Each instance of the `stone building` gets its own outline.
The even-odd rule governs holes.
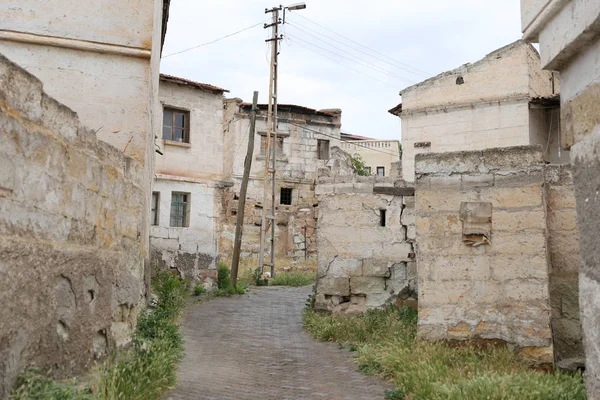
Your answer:
[[[0,311],[0,397],[6,399],[15,377],[25,367],[34,365],[45,370],[52,368],[57,376],[81,373],[111,351],[128,343],[140,308],[144,303],[144,238],[146,215],[141,199],[145,196],[146,184],[143,164],[97,138],[94,131],[81,125],[76,113],[44,92],[42,82],[5,58],[0,56],[0,170],[0,301],[3,305]]]
[[[532,46],[522,41],[518,41],[491,53],[481,60],[438,75],[401,91],[402,103],[388,111],[402,119],[402,134],[403,152],[402,161],[403,179],[411,182],[415,180],[414,163],[416,154],[432,152],[439,153],[463,150],[480,150],[488,148],[539,144],[543,146],[545,161],[556,163],[564,163],[569,161],[568,151],[559,149],[559,121],[558,102],[559,84],[557,75],[541,70],[539,54]]]
[[[540,363],[582,358],[581,331],[577,298],[578,252],[579,248],[572,178],[569,165],[549,165],[544,163],[542,147],[534,146],[499,148],[478,151],[420,154],[416,158],[416,250],[418,266],[419,306],[418,335],[427,340],[501,340],[515,345],[524,357]]]
[[[319,202],[319,215],[317,227],[318,267],[315,302],[315,309],[355,315],[363,312],[369,308],[376,308],[395,303],[399,305],[405,304],[415,307],[417,295],[417,271],[414,249],[414,242],[416,238],[414,208],[414,187],[409,187],[401,180],[391,177],[344,175],[325,172],[318,180],[316,191]]]
[[[400,141],[396,140],[381,140],[366,138],[359,136],[346,134],[342,133],[341,149],[351,155],[358,154],[364,162],[367,168],[373,175],[399,177],[401,171],[399,170],[401,158],[400,147]]]
[[[2,303],[0,334],[0,397],[5,398],[16,375],[30,364],[53,369],[58,377],[83,372],[110,350],[126,345],[135,326],[138,311],[144,303],[149,274],[149,205],[153,167],[157,109],[160,51],[166,28],[168,0],[155,0],[143,3],[100,1],[82,2],[59,0],[44,1],[10,0],[0,3],[0,55],[0,134],[3,144],[0,148],[0,268],[0,296]]]
[[[317,211],[317,200],[314,192],[318,168],[325,166],[334,150],[340,143],[341,110],[317,110],[301,106],[280,104],[278,108],[278,140],[275,147],[277,152],[276,223],[276,257],[285,257],[297,259],[314,256],[316,252],[315,234]],[[233,186],[224,196],[224,213],[221,236],[221,255],[230,256],[232,252],[237,210],[237,205],[248,141],[251,105],[238,99],[229,99],[225,101],[223,126],[224,144],[224,180],[232,182]],[[242,244],[242,257],[256,256],[259,252],[265,165],[266,105],[259,105],[259,113],[256,124],[255,143],[247,196],[244,225],[244,238]]]
[[[163,124],[161,141],[162,155],[156,155],[156,160],[151,207],[151,230],[150,234],[152,263],[161,269],[176,268],[184,278],[193,281],[206,281],[207,287],[216,282],[216,270],[219,252],[219,222],[223,184],[223,139],[222,135],[223,93],[228,91],[214,86],[167,75],[161,74],[159,96],[162,107]]]
[[[600,399],[600,291],[600,248],[597,234],[600,223],[600,199],[598,195],[600,184],[600,69],[600,2],[581,0],[521,0],[521,7],[523,39],[540,44],[541,66],[548,71],[560,71],[561,83],[561,144],[565,150],[570,150],[576,196],[578,224],[581,242],[579,282],[580,286],[580,300],[586,359],[586,383],[589,399]]]

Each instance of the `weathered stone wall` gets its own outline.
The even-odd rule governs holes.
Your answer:
[[[589,399],[600,399],[600,303],[600,247],[598,237],[598,227],[600,223],[600,173],[600,102],[600,58],[600,2],[580,0],[561,1],[551,0],[522,0],[522,27],[524,39],[539,43],[543,69],[560,71],[561,80],[561,145],[570,150],[577,207],[577,221],[580,234],[580,264],[579,275],[580,291],[579,295],[586,361],[586,383]]]
[[[563,357],[577,347],[576,309],[570,301],[577,290],[577,281],[573,277],[573,258],[577,248],[577,232],[574,225],[568,167],[545,166],[540,146],[489,149],[482,151],[419,155],[416,164],[417,177],[416,190],[417,257],[419,265],[419,336],[428,339],[499,339],[516,345],[525,357],[540,362],[553,362],[551,311],[554,319],[554,338],[559,350],[558,357]],[[475,247],[467,244],[472,230],[461,213],[461,205],[464,201],[491,205],[491,224],[483,224],[486,239]],[[560,308],[551,310],[551,305]]]
[[[283,148],[277,159],[276,205],[277,206],[275,231],[276,239],[275,257],[300,260],[306,257],[313,258],[316,254],[316,236],[317,200],[315,194],[315,184],[319,168],[324,168],[328,161],[318,159],[317,144],[319,139],[329,140],[330,154],[334,154],[334,148],[339,147],[341,112],[337,110],[322,112],[298,106],[283,106],[278,115],[280,137],[283,137]],[[225,103],[223,130],[225,148],[232,150],[233,154],[225,155],[224,176],[234,185],[223,194],[223,217],[221,223],[220,251],[225,258],[232,255],[239,195],[249,135],[250,109],[239,99],[227,99]],[[260,152],[261,135],[266,133],[266,111],[261,108],[257,116],[252,164],[248,186],[244,223],[244,233],[241,252],[243,257],[254,257],[258,255],[260,246],[260,229],[263,203],[265,158]],[[280,191],[281,187],[292,189],[292,205],[280,204]]]
[[[219,259],[219,222],[221,218],[224,161],[222,124],[223,114],[223,90],[204,89],[198,84],[182,80],[177,84],[178,77],[162,76],[160,83],[160,100],[163,107],[168,107],[189,111],[189,142],[185,143],[159,139],[163,146],[163,154],[156,157],[153,192],[159,195],[157,218],[150,230],[151,262],[160,269],[176,269],[183,278],[191,281],[204,283],[207,289],[216,286],[217,266]],[[172,227],[170,219],[172,196],[173,192],[188,193],[188,227]]]
[[[203,182],[182,178],[176,181],[169,175],[166,179],[162,179],[162,175],[156,175],[157,179],[154,184],[154,192],[159,192],[158,217],[158,224],[151,227],[151,263],[161,270],[172,269],[177,270],[181,277],[195,283],[202,282],[208,289],[216,287],[217,267],[219,260],[219,229],[218,222],[221,211],[221,198],[222,188],[212,182]],[[172,192],[179,192],[188,193],[189,211],[189,227],[170,227],[170,220]]]
[[[410,299],[414,305],[417,294],[416,265],[414,258],[415,223],[413,190],[405,185],[403,181],[390,178],[350,176],[320,177],[316,189],[319,200],[319,214],[317,228],[318,269],[315,308],[339,313],[358,314],[369,308],[381,307],[399,301]]]
[[[0,398],[7,394],[17,373],[25,366],[54,367],[58,375],[65,375],[80,372],[111,350],[128,342],[144,295],[144,250],[145,212],[143,202],[146,185],[143,165],[109,145],[96,139],[94,132],[80,125],[76,113],[44,94],[41,82],[0,55],[0,236],[0,340]]]
[[[412,182],[415,178],[415,155],[421,153],[437,153],[467,150],[481,150],[489,148],[536,144],[542,140],[545,145],[549,129],[543,124],[529,122],[540,112],[535,110],[532,117],[528,104],[532,97],[553,95],[559,89],[556,83],[553,93],[550,72],[541,70],[539,55],[533,46],[523,41],[517,41],[493,52],[473,64],[467,64],[402,90],[402,107],[401,111],[403,152],[402,163],[404,179]],[[549,147],[548,156],[552,162],[557,162],[557,145]]]
[[[556,360],[578,359],[582,361],[584,357],[580,317],[578,271],[579,273],[579,232],[577,226],[577,217],[571,165],[546,165],[545,170],[547,213],[548,245],[550,256],[550,297],[552,312],[552,326]]]

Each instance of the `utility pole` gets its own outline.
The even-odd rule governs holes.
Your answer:
[[[277,70],[278,44],[281,39],[278,28],[280,23],[279,14],[283,7],[279,6],[271,9],[266,9],[264,13],[272,13],[272,24],[265,24],[264,28],[272,27],[272,37],[265,42],[271,42],[272,49],[270,66],[269,95],[267,114],[267,130],[265,152],[263,211],[261,226],[259,265],[262,273],[265,265],[270,266],[271,277],[274,277],[275,255],[275,200],[276,178],[277,136]],[[270,262],[265,262],[265,244],[267,233],[270,228]],[[270,201],[270,211],[267,205]],[[269,186],[269,177],[271,181]]]
[[[232,286],[237,287],[237,279],[240,256],[241,243],[244,217],[245,205],[249,177],[250,173],[254,148],[254,144],[256,120],[258,96],[258,92],[254,90],[249,132],[247,155],[245,160],[243,177],[241,185],[237,211],[236,226],[231,273]]]
[[[306,3],[298,3],[286,7],[280,6],[269,9],[265,9],[265,14],[272,13],[272,20],[271,24],[265,24],[264,28],[272,28],[272,36],[265,42],[272,42],[271,54],[269,86],[269,96],[267,114],[267,130],[265,152],[263,211],[260,235],[260,245],[259,266],[262,273],[265,265],[270,266],[271,278],[275,273],[275,229],[276,223],[275,214],[276,208],[275,204],[276,192],[276,162],[278,145],[277,138],[277,108],[278,100],[277,95],[278,69],[279,41],[284,37],[279,32],[278,25],[285,22],[285,12],[306,9]],[[270,261],[265,263],[265,242],[270,228]],[[280,20],[279,15],[280,11],[283,11],[283,21]],[[269,198],[269,176],[271,180],[270,191],[270,199]],[[270,210],[266,204],[271,203]]]

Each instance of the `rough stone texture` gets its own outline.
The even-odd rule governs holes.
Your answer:
[[[549,3],[550,7],[537,0],[523,0],[523,31],[525,39],[539,42],[544,68],[558,70],[564,82],[561,88],[562,143],[566,146],[571,146],[571,158],[577,205],[577,222],[580,233],[580,263],[579,280],[580,286],[579,299],[586,357],[586,383],[589,400],[600,399],[600,297],[600,247],[598,237],[598,227],[600,223],[600,173],[600,121],[598,117],[600,110],[599,102],[600,96],[600,61],[598,57],[600,46],[600,4],[596,1],[574,0]]]
[[[144,167],[108,144],[97,140],[93,132],[81,126],[75,113],[45,94],[40,81],[0,55],[0,161],[0,287],[0,378],[0,397],[6,395],[16,374],[25,366],[54,367],[58,376],[80,372],[90,366],[93,360],[106,354],[108,350],[129,341],[144,294],[144,247],[145,215],[143,201],[146,186]]]
[[[548,245],[550,256],[550,296],[552,312],[552,325],[556,360],[584,358],[579,303],[579,232],[577,226],[577,216],[573,183],[572,171],[569,165],[558,166],[548,165],[545,170],[547,213]]]
[[[183,320],[182,329],[184,335],[186,355],[179,368],[177,388],[167,395],[167,399],[211,400],[266,399],[277,400],[288,399],[368,400],[383,399],[385,390],[392,387],[375,378],[360,374],[347,349],[340,349],[337,345],[315,342],[303,331],[301,317],[305,301],[311,290],[309,286],[297,288],[260,288],[246,295],[229,298],[219,298],[190,308]]]
[[[354,314],[393,303],[398,299],[416,298],[417,286],[413,244],[415,236],[408,233],[415,228],[413,196],[398,196],[373,193],[373,187],[403,187],[405,182],[387,178],[351,176],[334,176],[330,177],[320,177],[316,189],[319,201],[319,217],[317,227],[318,267],[317,296],[315,305],[317,309]],[[348,292],[342,293],[331,286],[332,281],[349,281]],[[381,226],[381,211],[385,209],[385,226]],[[338,300],[337,295],[345,296]]]
[[[402,161],[403,178],[411,182],[415,180],[415,154],[478,150],[499,147],[542,144],[545,148],[549,140],[548,151],[544,156],[549,163],[566,163],[569,159],[568,152],[563,151],[558,155],[558,117],[556,109],[538,109],[528,106],[532,97],[549,96],[559,92],[558,75],[554,77],[554,93],[552,89],[551,72],[541,70],[540,57],[534,47],[523,41],[517,41],[494,51],[475,63],[469,63],[402,90],[402,107],[401,111],[403,152]],[[428,141],[430,146],[422,147],[418,145]],[[456,84],[459,77],[463,79],[463,84]]]
[[[283,139],[283,147],[277,159],[277,180],[276,195],[277,219],[275,228],[276,240],[275,254],[277,258],[303,259],[307,257],[312,258],[316,255],[316,236],[317,200],[315,194],[315,183],[319,169],[326,168],[329,159],[318,159],[317,144],[319,139],[329,141],[330,157],[334,155],[340,144],[341,111],[336,110],[324,112],[298,107],[290,111],[284,107],[278,112],[279,133]],[[221,223],[221,234],[220,247],[221,255],[228,257],[232,255],[238,201],[246,153],[250,120],[250,108],[238,99],[227,99],[225,103],[223,127],[224,141],[224,179],[233,182],[233,186],[223,194],[223,217]],[[244,223],[244,238],[242,242],[242,256],[255,256],[259,253],[260,243],[260,229],[263,203],[265,158],[261,153],[261,136],[266,133],[266,112],[262,107],[257,120],[251,171],[248,187]],[[292,188],[292,205],[280,204],[280,187]]]
[[[513,147],[470,152],[418,155],[416,163],[417,179],[416,185],[417,249],[419,288],[419,336],[428,339],[501,339],[526,350],[521,354],[534,357],[536,362],[553,362],[552,348],[551,312],[554,316],[554,338],[559,344],[558,358],[577,350],[577,311],[570,299],[577,290],[577,281],[572,278],[576,270],[577,233],[573,218],[572,202],[569,198],[569,167],[549,166],[545,168],[540,147]],[[459,213],[462,202],[488,202],[492,204],[492,223],[491,244],[472,247],[464,244]],[[567,280],[561,278],[561,273],[571,278]],[[551,311],[551,304],[560,308]],[[549,266],[555,276],[549,275]]]
[[[594,399],[600,399],[600,294],[600,242],[598,238],[598,227],[600,223],[600,167],[600,125],[597,125],[594,131],[572,147],[574,177],[578,224],[580,232],[580,269],[579,276],[580,290],[579,294],[586,361],[586,382],[589,398]]]
[[[182,277],[193,282],[201,282],[209,289],[214,286],[215,280],[205,281],[206,275],[201,272],[207,269],[216,269],[219,259],[219,240],[222,193],[225,186],[223,182],[223,137],[222,128],[223,100],[221,91],[210,90],[172,82],[163,77],[160,84],[160,99],[164,106],[189,111],[189,143],[181,143],[163,140],[163,155],[157,155],[156,161],[153,190],[159,197],[157,224],[151,227],[151,262],[162,269],[176,268]],[[188,193],[188,227],[170,227],[172,192]]]

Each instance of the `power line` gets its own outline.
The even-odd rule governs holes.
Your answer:
[[[260,22],[258,23],[240,30],[235,32],[205,43],[195,46],[176,52],[165,55],[160,58],[166,58],[175,55],[183,53],[191,50],[211,44],[230,37],[238,34],[245,31],[260,25],[263,25],[264,22]]]
[[[296,44],[306,49],[330,60],[342,66],[352,70],[358,73],[376,81],[384,85],[388,86],[392,88],[397,89],[397,86],[392,85],[386,82],[374,77],[348,65],[344,64],[337,60],[319,52],[312,49],[307,46],[303,45],[302,43],[296,42]]]
[[[320,38],[322,36],[351,49],[372,58],[385,63],[393,67],[398,68],[410,73],[417,75],[425,75],[429,78],[429,75],[420,72],[416,72],[405,67],[400,66],[394,63],[387,61],[382,58],[369,53],[359,49],[332,37],[324,34],[323,33],[306,26],[295,21],[292,23],[286,20],[286,24],[291,26],[326,43],[331,44],[324,40]],[[309,30],[316,33],[317,35],[311,33],[299,27],[301,26]],[[296,24],[300,25],[298,27]]]
[[[291,122],[288,122],[290,125],[313,132],[313,133],[317,133],[324,136],[342,141],[339,137],[334,136],[315,130],[308,128],[304,126],[298,125]],[[400,155],[396,154],[387,152],[366,146],[359,144],[356,142],[344,142],[346,143],[350,143],[366,149],[371,150],[395,157]]]
[[[376,50],[370,48],[358,42],[336,32],[306,17],[299,14],[294,14],[294,16],[297,15],[306,20],[328,31],[349,41],[357,45],[370,51],[380,55],[405,67],[426,75],[429,78],[432,74],[409,65],[401,62],[382,53]]]
[[[388,71],[383,68],[376,65],[369,61],[359,57],[331,44],[315,35],[309,33],[309,32],[303,31],[314,37],[318,40],[326,44],[367,64],[372,66],[381,72],[388,75],[404,81],[412,83],[414,81]],[[297,36],[288,34],[288,36],[298,38],[296,39],[301,40],[311,45],[323,49],[321,50],[331,51],[329,50],[299,38]],[[342,55],[334,52],[332,53],[344,58],[348,59],[351,61],[358,63],[358,62]],[[294,25],[290,25],[297,29]],[[366,67],[367,65],[362,64]]]

